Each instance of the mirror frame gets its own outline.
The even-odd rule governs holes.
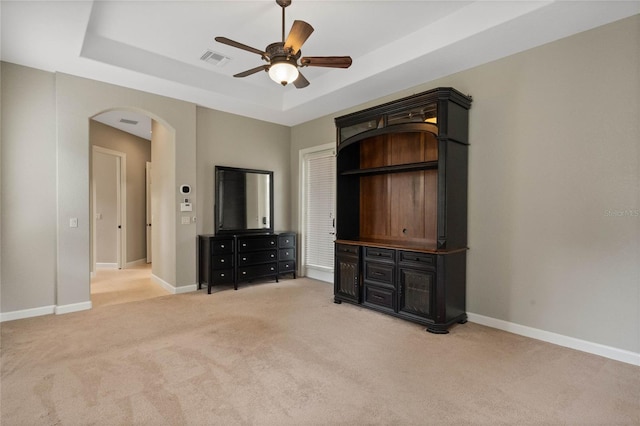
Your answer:
[[[240,168],[215,165],[215,178],[214,219],[215,235],[222,235],[247,234],[270,234],[274,232],[274,175],[273,171],[254,169]],[[247,174],[249,173],[269,175],[269,210],[270,220],[269,227],[265,228],[219,229],[221,211],[219,208],[221,202],[223,183],[220,172],[225,171],[237,172]]]

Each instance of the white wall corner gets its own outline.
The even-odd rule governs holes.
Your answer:
[[[159,285],[167,291],[171,293],[172,294],[176,294],[176,287],[175,287],[167,282],[156,275],[152,273],[151,276],[153,282]]]
[[[579,339],[510,322],[481,315],[472,313],[467,313],[469,321],[479,324],[520,335],[565,347],[601,356],[618,361],[638,366],[640,366],[640,353],[625,350],[600,344]]]
[[[92,307],[92,301],[83,302],[72,304],[56,306],[55,309],[55,314],[57,315],[64,314],[81,311],[86,310],[90,310]]]
[[[0,313],[0,322],[10,321],[15,320],[34,317],[46,315],[54,314],[55,310],[55,305],[51,305],[42,307],[27,309],[23,310]]]

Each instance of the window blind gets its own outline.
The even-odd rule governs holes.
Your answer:
[[[333,269],[334,261],[334,238],[335,230],[334,226],[335,192],[335,157],[332,151],[325,151],[320,153],[310,154],[306,160],[305,192],[306,196],[306,234],[305,245],[307,266]]]

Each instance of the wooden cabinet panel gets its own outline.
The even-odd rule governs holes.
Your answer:
[[[389,237],[389,228],[390,200],[388,186],[389,175],[372,175],[360,177],[360,233],[361,237],[373,239],[381,239]]]
[[[362,143],[360,147],[360,168],[363,169],[385,166],[389,164],[388,155],[388,144],[386,135],[382,135],[375,137],[369,138]]]
[[[400,173],[390,175],[391,183],[391,204],[393,208],[390,213],[390,236],[395,239],[404,240],[424,240],[426,236],[424,219],[425,209],[425,178],[423,170],[418,172]]]
[[[424,136],[420,133],[402,133],[398,134],[389,135],[390,153],[391,153],[390,164],[392,165],[416,163],[417,162],[425,162],[425,145]]]

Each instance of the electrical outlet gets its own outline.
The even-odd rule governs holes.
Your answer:
[[[69,226],[72,228],[77,228],[78,226],[78,218],[70,218],[69,222]]]

